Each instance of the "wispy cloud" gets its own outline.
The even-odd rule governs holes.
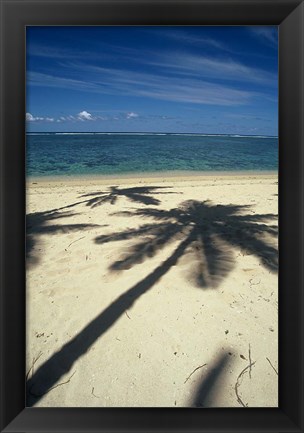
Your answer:
[[[126,76],[130,75],[134,75],[136,71],[155,68],[154,75],[174,75],[177,80],[189,76],[197,77],[212,80],[231,81],[238,82],[257,83],[263,85],[276,85],[277,81],[277,73],[266,71],[260,68],[249,66],[241,62],[234,59],[229,55],[219,56],[207,56],[200,53],[189,53],[189,50],[167,51],[152,51],[146,52],[146,56],[142,56],[142,51],[134,49],[128,59],[129,63],[133,60],[133,65],[128,70],[124,69],[123,71]],[[81,69],[84,74],[86,71],[97,72],[100,74],[108,72],[118,74],[123,70],[116,66],[116,68],[81,62],[70,62],[66,61],[61,63],[62,68]],[[257,31],[261,31],[266,30],[266,35],[271,29],[256,27]],[[143,66],[139,69],[134,67],[134,63]],[[144,72],[140,74],[143,76]]]
[[[225,81],[245,82],[252,83],[258,83],[262,85],[276,85],[277,81],[277,74],[268,72],[258,68],[247,66],[228,57],[220,59],[218,58],[212,58],[195,54],[190,54],[181,53],[177,54],[171,55],[170,54],[159,56],[157,60],[148,60],[149,64],[152,65],[170,70],[175,74],[182,76],[189,75],[199,77],[203,77],[207,79],[219,79],[224,82]]]
[[[28,56],[43,57],[50,59],[72,59],[79,58],[77,59],[83,58],[82,55],[83,53],[69,50],[71,49],[66,49],[44,45],[40,46],[39,44],[30,44],[29,49],[28,47],[27,54]]]
[[[170,39],[179,43],[180,44],[182,43],[190,45],[196,45],[200,47],[208,46],[214,48],[220,49],[222,50],[231,52],[231,49],[222,42],[214,38],[208,37],[201,37],[191,34],[184,29],[182,30],[176,30],[169,28],[163,29],[165,28],[158,27],[160,28],[146,29],[145,30],[146,33],[150,33],[154,37],[158,37],[162,38]]]
[[[228,54],[234,56],[248,56],[248,51],[240,48],[240,44],[235,44],[227,43],[223,36],[221,39],[213,37],[205,37],[201,36],[197,33],[189,32],[186,27],[177,29],[171,28],[146,28],[143,32],[147,33],[164,41],[172,41],[177,43],[180,48],[181,46],[187,50],[192,49],[197,49],[211,52],[213,51],[223,55]],[[251,28],[257,29],[256,34],[258,36],[264,37],[272,40],[272,42],[276,42],[277,37],[275,28],[271,26],[264,26],[259,30],[260,27],[256,26]],[[257,50],[251,53],[251,56],[260,57],[269,57]]]
[[[27,72],[27,82],[36,86],[46,87],[51,87],[69,89],[73,89],[83,91],[94,91],[100,89],[101,87],[100,85],[98,86],[92,82],[86,80],[66,78],[61,76],[49,74],[42,73],[34,71]]]
[[[169,101],[213,105],[242,105],[248,103],[251,98],[259,96],[257,92],[237,89],[223,85],[215,84],[198,79],[183,78],[182,80],[172,77],[167,77],[129,71],[110,69],[106,71],[102,68],[104,73],[104,77],[91,77],[91,81],[81,82],[81,86],[78,86],[79,81],[66,79],[61,77],[39,74],[39,78],[36,82],[35,75],[31,77],[31,84],[46,87],[60,87],[82,91],[113,95],[136,96]]]
[[[45,45],[46,44],[40,45],[36,43],[27,45],[27,56],[40,58],[51,59],[58,62],[65,60],[75,61],[84,60],[92,60],[97,56],[99,60],[106,61],[111,61],[118,58],[128,61],[135,61],[142,58],[141,52],[137,48],[106,42],[99,40],[94,42],[92,47],[92,40],[87,40],[88,46],[86,50],[79,50],[77,46],[68,47]],[[86,41],[83,37],[82,42]]]
[[[270,45],[276,48],[278,45],[278,32],[277,27],[269,26],[254,26],[249,28],[250,32],[268,45]]]
[[[259,92],[251,88],[257,85],[274,89],[277,84],[277,74],[244,64],[229,57],[209,57],[187,51],[149,52],[149,55],[143,56],[141,50],[131,49],[129,55],[133,62],[125,63],[124,69],[117,66],[100,66],[91,62],[72,61],[68,59],[60,62],[60,76],[55,73],[29,72],[27,76],[28,83],[35,86],[60,88],[109,95],[146,97],[154,99],[177,102],[224,106],[232,106],[248,104],[252,98],[260,97],[267,98],[267,92]],[[271,40],[275,38],[268,27],[253,27],[251,31],[256,32],[264,38]],[[173,38],[180,37],[181,33],[172,31],[166,34]],[[206,37],[205,42],[215,46],[219,42]],[[189,42],[193,36],[184,34],[184,38]],[[82,120],[93,120],[92,116],[86,119],[83,115],[78,118]],[[140,69],[134,66],[134,62],[141,65]]]

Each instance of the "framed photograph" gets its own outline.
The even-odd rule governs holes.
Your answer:
[[[302,1],[189,2],[69,1],[65,2],[1,0],[1,201],[3,210],[1,216],[1,318],[1,431],[235,431],[303,431],[303,295],[303,27],[304,7]]]

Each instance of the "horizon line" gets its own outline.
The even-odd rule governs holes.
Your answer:
[[[278,135],[256,134],[252,134],[230,133],[215,133],[193,132],[174,132],[152,131],[25,131],[26,134],[67,134],[161,134],[166,135],[170,134],[181,135],[205,135],[224,136],[229,135],[255,137],[265,137],[278,138]]]

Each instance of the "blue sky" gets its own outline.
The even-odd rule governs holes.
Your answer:
[[[28,132],[59,131],[170,132],[217,133],[222,134],[277,135],[278,99],[278,38],[277,27],[268,26],[238,27],[181,26],[133,27],[125,26],[65,27],[27,27],[27,67],[26,120]]]

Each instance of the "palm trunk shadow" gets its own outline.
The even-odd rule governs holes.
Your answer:
[[[93,320],[78,334],[43,364],[39,368],[31,378],[27,381],[27,406],[34,406],[59,380],[64,375],[70,371],[73,365],[81,356],[85,354],[93,343],[114,324],[123,313],[132,306],[135,301],[142,295],[148,291],[153,285],[175,265],[184,252],[187,247],[193,240],[192,233],[175,249],[171,256],[146,277],[118,298],[98,316]]]

